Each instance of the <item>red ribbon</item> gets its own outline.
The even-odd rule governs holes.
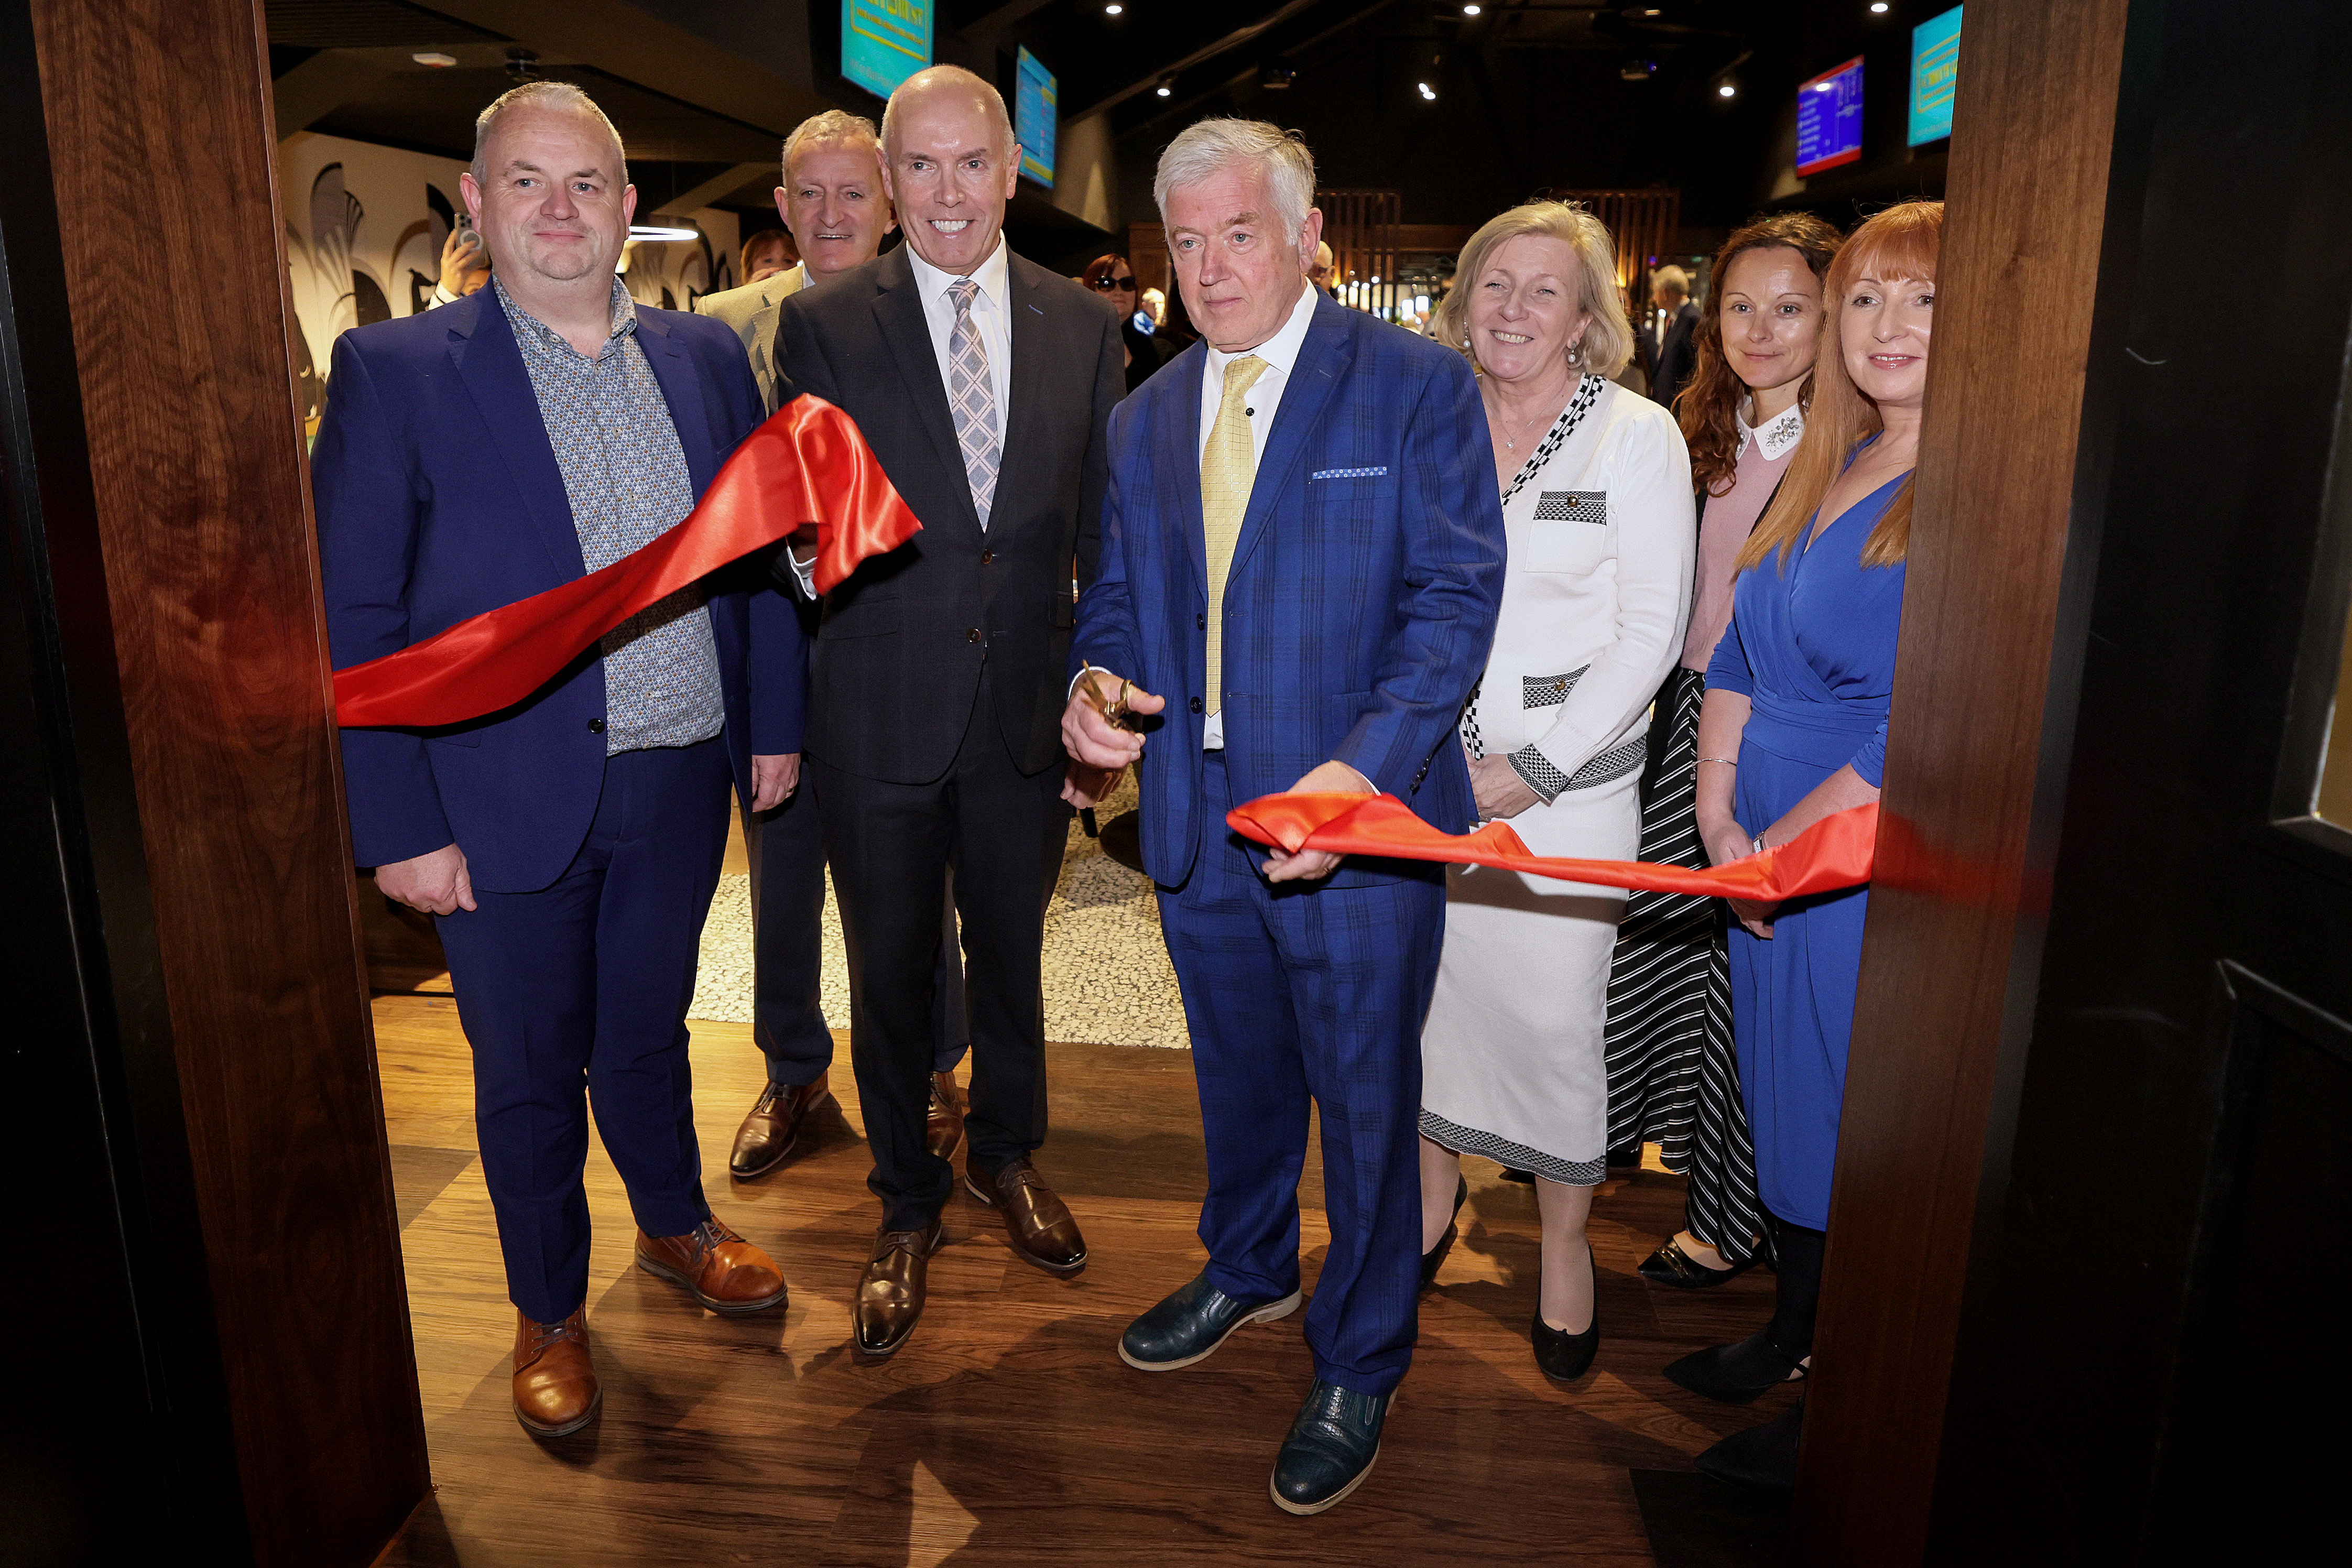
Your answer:
[[[1636,861],[1533,856],[1507,822],[1489,822],[1469,835],[1447,835],[1419,818],[1398,798],[1386,795],[1292,793],[1262,796],[1229,812],[1227,825],[1248,838],[1294,853],[1304,848],[1337,853],[1479,865],[1588,884],[1772,902],[1860,885],[1870,881],[1879,808],[1874,803],[1841,811],[1811,826],[1790,842],[1721,867],[1702,870]]]
[[[425,641],[333,674],[337,721],[341,727],[430,727],[461,722],[519,703],[562,670],[576,655],[631,616],[737,559],[814,523],[820,540],[812,574],[820,594],[838,585],[863,561],[902,545],[921,529],[849,416],[825,401],[803,394],[768,419],[737,448],[689,515],[639,551],[582,578],[456,624]]]

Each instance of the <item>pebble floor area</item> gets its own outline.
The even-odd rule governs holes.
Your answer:
[[[1044,977],[1046,1038],[1058,1042],[1185,1047],[1190,1044],[1178,986],[1164,945],[1150,879],[1109,858],[1073,817],[1061,874],[1045,921]],[[698,986],[688,1015],[691,1019],[739,1023],[752,1022],[752,932],[749,877],[732,873],[723,877],[702,935]],[[827,1022],[845,1029],[849,1017],[846,963],[837,908],[829,889],[824,913],[824,963],[822,1001]],[[1103,823],[1137,805],[1136,786],[1130,775],[1096,814]]]

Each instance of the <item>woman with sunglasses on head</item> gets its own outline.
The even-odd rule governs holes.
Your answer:
[[[1700,510],[1696,579],[1680,659],[1654,701],[1639,858],[1685,867],[1706,863],[1696,812],[1697,731],[1707,665],[1731,618],[1735,559],[1784,479],[1803,432],[1823,322],[1822,279],[1839,248],[1838,231],[1808,214],[1766,216],[1734,232],[1717,253],[1696,334],[1697,369],[1676,404]],[[1749,1134],[1740,1100],[1733,1037],[1724,907],[1715,899],[1639,890],[1630,896],[1612,961],[1606,1036],[1612,1150],[1657,1142],[1664,1168],[1686,1177],[1685,1227],[1639,1266],[1643,1277],[1675,1289],[1701,1289],[1735,1278],[1766,1251]]]
[[[1942,202],[1908,202],[1883,211],[1857,228],[1832,263],[1809,424],[1778,495],[1738,554],[1732,622],[1710,662],[1699,728],[1697,816],[1709,858],[1717,866],[1784,844],[1834,813],[1878,800],[1885,752],[1943,215]],[[1730,978],[1740,1079],[1755,1148],[1759,1195],[1775,1229],[1776,1310],[1761,1332],[1671,1363],[1665,1375],[1694,1393],[1740,1405],[1809,1372],[1868,895],[1867,886],[1767,905],[1731,900]],[[1734,1435],[1698,1457],[1698,1468],[1722,1479],[1780,1491],[1794,1486],[1802,1400],[1772,1421]]]
[[[1139,327],[1135,320],[1140,301],[1138,280],[1126,258],[1107,254],[1088,264],[1080,279],[1086,286],[1097,291],[1120,320],[1122,342],[1126,352],[1127,389],[1131,394],[1171,356],[1171,345]]]

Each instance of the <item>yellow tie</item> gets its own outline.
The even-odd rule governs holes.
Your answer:
[[[1206,713],[1215,715],[1222,709],[1222,605],[1231,564],[1255,480],[1255,463],[1252,430],[1245,402],[1247,393],[1269,364],[1255,355],[1244,355],[1227,363],[1221,404],[1202,458],[1201,469],[1207,583],[1206,651],[1204,698]]]

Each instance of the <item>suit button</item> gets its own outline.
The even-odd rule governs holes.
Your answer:
[[[1191,700],[1190,710],[1194,714],[1202,714],[1204,710],[1203,700],[1197,697]]]
[[[1196,615],[1196,628],[1202,631],[1206,630],[1206,618],[1204,613]]]
[[[992,564],[994,559],[992,551],[984,549],[980,559],[981,564],[984,566]]]
[[[587,721],[587,729],[591,733],[602,734],[606,731],[606,722],[602,717]]]
[[[977,628],[971,628],[967,631],[967,640],[969,644],[979,644],[982,640],[982,632]]]

